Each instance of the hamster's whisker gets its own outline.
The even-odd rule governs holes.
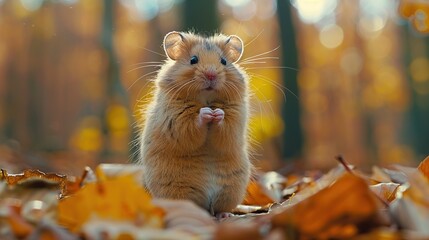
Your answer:
[[[137,109],[137,105],[139,104],[146,105],[151,101],[151,97],[149,97],[153,94],[155,87],[154,83],[153,85],[151,85],[148,91],[141,97],[139,97],[137,101],[135,102],[134,109]],[[153,82],[154,81],[147,81],[141,89],[140,87],[140,89],[136,96],[140,96],[141,92],[142,92],[144,88],[146,88],[149,83]]]
[[[233,84],[229,82],[225,82],[225,85],[232,89],[239,97],[241,100],[243,96],[241,94],[238,88]],[[229,94],[230,100],[231,98],[231,97]],[[228,94],[230,93],[228,92],[227,90]]]
[[[254,59],[261,56],[271,53],[279,49],[281,47],[279,46],[275,47],[274,49],[258,54],[252,56],[247,58],[241,60],[244,61]]]
[[[130,141],[129,145],[130,149],[136,149],[135,151],[131,152],[131,159],[135,159],[138,156],[139,152],[138,147],[137,149],[138,144],[139,146],[140,140],[139,138],[136,138],[131,141]]]
[[[283,96],[285,103],[287,100],[287,98],[285,92],[282,90],[284,89],[291,93],[292,94],[296,97],[298,97],[295,94],[288,89],[282,85],[267,77],[263,75],[255,73],[250,73],[249,75],[259,79],[270,84],[271,84],[279,90]]]
[[[145,62],[140,62],[128,65],[131,67],[138,66],[138,65],[151,64],[162,64],[165,62],[159,61],[149,61]]]
[[[234,84],[228,83],[228,85],[231,89],[233,91],[229,92],[231,91],[226,91],[228,96],[231,101],[232,97],[232,95],[233,97],[235,92],[239,97],[240,99],[242,98],[241,94],[237,88]]]
[[[175,95],[177,95],[183,88],[192,83],[192,81],[189,81],[184,84],[180,86],[176,89],[174,89],[178,86],[174,86],[169,92],[173,91],[171,90],[176,90],[175,93],[174,91],[172,96],[174,99]]]
[[[166,58],[167,56],[164,54],[159,53],[155,51],[142,47],[142,49],[146,50],[147,51],[155,54]]]
[[[168,98],[168,104],[166,105],[166,109],[169,109],[171,104],[173,103],[177,95],[178,96],[179,94],[181,89],[182,89],[188,85],[190,84],[190,82],[186,82],[186,83],[178,87],[177,89],[174,87],[168,91],[170,92],[166,94]],[[171,96],[168,96],[168,94],[169,94],[172,93]]]
[[[142,61],[144,62],[139,62],[132,64],[130,64],[130,66],[144,64],[149,64],[160,63],[164,63],[164,61]]]
[[[241,67],[242,65],[253,64],[264,64],[268,62],[263,61],[265,62],[248,62],[240,63]]]
[[[155,67],[159,68],[163,65],[158,64],[154,65],[156,64],[153,64],[149,65],[145,65],[136,67],[129,70],[126,72],[128,73],[139,69],[151,67]]]
[[[262,29],[254,38],[244,45],[244,49],[245,48],[252,43],[257,39],[261,36],[260,35],[264,32],[264,29]]]
[[[193,91],[194,89],[192,88],[195,88],[196,90],[197,86],[196,84],[193,84],[197,81],[194,79],[193,78],[191,82],[190,80],[191,85],[190,83],[187,90],[187,94],[186,98],[188,98],[190,93],[191,88]]]
[[[244,60],[240,62],[240,65],[244,63],[256,61],[263,60],[277,60],[280,58],[276,57],[268,56],[270,57],[263,57],[251,59]]]
[[[231,99],[230,92],[229,94],[229,89],[228,89],[224,91],[226,92],[225,93],[228,101],[232,100]],[[225,82],[225,86],[228,88],[232,87],[227,83],[229,82]]]
[[[242,96],[240,92],[237,87],[233,84],[229,82],[226,82],[226,85],[230,88],[238,95],[241,100]],[[228,93],[231,100],[231,95],[233,94],[229,94],[229,90]]]
[[[150,72],[146,74],[145,74],[142,76],[141,76],[134,81],[132,83],[127,89],[128,92],[137,82],[141,80],[145,77],[150,75],[155,74],[159,71],[157,70],[155,70]],[[146,84],[142,87],[146,87],[147,83]],[[150,82],[149,80],[148,82]]]
[[[180,86],[175,85],[175,84],[168,89],[167,90],[166,94],[165,94],[168,98],[169,99],[168,103],[167,108],[168,109],[171,102],[173,102],[173,101],[183,88],[192,83],[194,81],[189,81],[184,84]],[[168,95],[172,94],[171,95],[171,96]]]
[[[258,114],[260,123],[259,125],[263,128],[264,126],[262,117],[265,115],[270,115],[266,109],[262,104],[263,102],[259,99],[256,96],[256,94],[253,94],[253,97],[257,99],[253,101],[258,109],[260,110],[254,115]],[[266,103],[267,103],[271,111],[271,116],[274,116],[274,112],[275,113],[271,104],[270,101],[263,101]],[[253,88],[256,89],[266,100],[268,99],[266,95],[258,88]],[[258,143],[256,139],[252,139],[253,143]]]
[[[231,84],[230,85],[230,86],[233,91],[232,93],[231,93],[228,92],[229,96],[230,94],[230,99],[232,99],[232,96],[236,95],[234,93],[233,95],[234,92],[240,97],[238,98],[243,99],[243,97],[239,90],[235,85]]]
[[[299,71],[299,69],[291,67],[281,66],[269,66],[267,67],[256,67],[246,68],[247,70],[260,69],[288,69],[296,71]]]
[[[276,115],[271,103],[273,101],[268,98],[260,89],[261,88],[253,88],[257,91],[263,96],[264,100],[260,101],[262,100],[258,98],[257,102],[258,102],[260,110],[260,112],[264,114],[265,115],[269,115],[271,114],[272,116]],[[263,109],[261,103],[267,103],[267,104],[272,112],[267,112],[267,111],[264,107]],[[267,114],[268,113],[270,114]]]
[[[258,77],[263,80],[274,85],[277,89],[283,93],[285,101],[286,101],[286,95],[282,89],[286,90],[288,92],[294,96],[298,101],[299,99],[299,97],[293,92],[288,88],[287,87],[282,85],[278,83],[272,79],[260,74],[256,73],[250,73],[252,74],[257,77]]]
[[[167,98],[168,96],[168,100],[169,100],[167,105],[167,109],[168,109],[171,102],[176,92],[174,92],[175,88],[179,87],[177,86],[174,84],[174,85],[168,88],[167,89],[165,95]],[[170,94],[172,93],[173,93],[171,97]]]

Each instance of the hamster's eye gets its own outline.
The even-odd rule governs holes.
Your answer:
[[[198,57],[196,56],[192,56],[190,62],[191,65],[198,63]]]
[[[225,59],[221,57],[221,60],[220,61],[222,65],[226,65],[226,60]]]

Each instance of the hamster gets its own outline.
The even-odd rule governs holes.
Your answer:
[[[144,185],[155,198],[187,199],[206,209],[213,215],[229,212],[241,202],[245,195],[251,172],[248,150],[248,119],[249,109],[248,76],[236,63],[242,55],[244,47],[241,39],[237,36],[218,35],[210,37],[203,37],[192,33],[174,32],[167,33],[163,42],[164,50],[168,58],[159,71],[155,81],[154,97],[144,113],[145,123],[140,134],[140,156],[138,161],[144,168]]]

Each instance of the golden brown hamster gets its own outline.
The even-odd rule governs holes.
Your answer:
[[[170,32],[164,37],[163,46],[168,58],[161,68],[155,80],[156,86],[153,99],[145,111],[145,123],[140,136],[140,153],[139,162],[145,167],[144,184],[154,197],[173,199],[189,199],[214,214],[231,211],[244,197],[251,172],[248,150],[248,76],[236,63],[242,55],[244,46],[242,40],[236,36],[217,35],[210,37],[203,37],[192,33]]]

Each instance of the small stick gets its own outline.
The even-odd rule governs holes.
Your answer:
[[[347,163],[343,158],[341,155],[337,155],[339,156],[336,156],[336,160],[341,164],[342,164],[346,171],[353,174],[352,169],[351,170]]]
[[[78,185],[81,187],[82,187],[84,181],[88,174],[90,170],[91,169],[87,166],[86,166],[80,180]]]

